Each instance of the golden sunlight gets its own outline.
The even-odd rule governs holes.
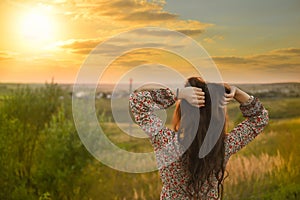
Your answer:
[[[52,40],[54,37],[54,33],[55,29],[53,21],[53,19],[51,19],[50,15],[46,15],[48,14],[42,10],[32,10],[24,15],[20,20],[20,33],[23,38],[23,39],[30,40],[30,42],[34,41],[39,42],[46,42]]]

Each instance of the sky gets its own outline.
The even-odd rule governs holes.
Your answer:
[[[213,62],[223,80],[232,83],[263,83],[286,82],[299,82],[300,62],[300,2],[296,0],[225,0],[155,0],[151,1],[137,0],[55,0],[51,1],[39,0],[2,0],[0,4],[0,34],[0,83],[12,82],[31,83],[40,83],[49,82],[53,79],[59,83],[73,83],[77,81],[83,67],[95,68],[99,71],[89,71],[102,82],[114,83],[132,76],[134,80],[144,80],[151,81],[151,76],[155,82],[163,81],[175,82],[176,77],[198,76],[199,72],[193,66],[187,56],[166,51],[161,46],[185,51],[188,47],[186,41],[193,40],[202,48],[203,52],[190,51],[189,54],[200,57],[204,55]],[[173,36],[163,31],[145,31],[144,27],[155,27],[159,30],[164,29],[178,32],[189,39],[182,39],[175,41],[177,36]],[[139,29],[138,34],[127,35],[124,39],[124,33]],[[101,62],[107,58],[111,60],[109,65],[103,67]],[[120,49],[130,49],[122,55],[116,55]],[[92,58],[95,66],[86,66]]]

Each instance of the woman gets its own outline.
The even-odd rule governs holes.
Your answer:
[[[227,163],[231,155],[235,153],[255,138],[261,132],[268,122],[268,113],[257,98],[250,96],[245,92],[238,88],[233,86],[216,84],[206,84],[200,77],[193,77],[188,79],[186,87],[178,90],[174,92],[169,89],[155,89],[146,91],[136,92],[130,95],[130,106],[135,120],[148,135],[155,151],[158,166],[163,185],[160,199],[199,199],[203,200],[210,199],[221,199],[223,190],[224,171]],[[225,105],[233,99],[240,103],[240,108],[243,115],[246,119],[235,127],[235,128],[227,134],[225,130],[226,123],[221,122],[226,120],[224,112],[220,112],[220,108],[224,111]],[[164,126],[163,122],[156,116],[154,111],[157,109],[165,109],[176,103],[173,120],[173,130]],[[202,150],[200,151],[202,145],[207,142],[205,138],[214,135],[218,136],[215,141],[210,140],[211,147],[207,153],[200,156]],[[221,128],[218,133],[211,133],[210,127],[218,127],[221,123]],[[190,109],[183,102],[189,102],[187,103],[195,109]],[[224,101],[214,101],[216,97]],[[193,114],[195,110],[199,116]],[[217,90],[211,88],[222,88]]]

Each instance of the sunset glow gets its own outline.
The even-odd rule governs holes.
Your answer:
[[[80,0],[76,1],[62,0],[49,1],[33,0],[23,0],[11,1],[7,0],[0,3],[1,26],[0,51],[0,82],[44,82],[53,78],[58,82],[74,83],[78,71],[91,51],[102,42],[123,32],[144,27],[158,27],[180,32],[192,38],[207,51],[217,65],[225,81],[238,83],[275,82],[300,82],[300,49],[299,6],[295,0],[284,2],[277,0],[250,1],[246,3],[235,0],[230,0],[226,2],[219,0],[213,2],[194,0],[183,1],[179,0],[155,0],[151,1],[139,0],[118,0],[108,1],[94,0],[88,1]],[[142,63],[150,63],[156,61],[138,55],[119,60],[110,70],[119,69],[131,63],[138,65]],[[119,48],[118,43],[101,51],[113,54],[115,49]],[[174,57],[167,57],[168,63],[179,63]],[[142,41],[144,36],[141,34],[136,38]],[[145,50],[144,55],[153,55]],[[186,66],[176,66],[178,68],[186,69]],[[110,75],[121,73],[117,70]]]
[[[20,27],[20,31],[24,39],[33,40],[42,40],[40,41],[52,39],[53,35],[53,23],[49,17],[45,15],[40,12],[36,12],[32,11],[34,12],[29,13],[23,18],[21,20]]]

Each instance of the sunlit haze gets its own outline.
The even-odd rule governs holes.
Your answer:
[[[94,0],[89,1],[81,0],[74,1],[68,0],[40,1],[36,0],[21,0],[11,1],[7,0],[0,3],[1,28],[0,49],[0,82],[41,83],[53,80],[59,83],[74,83],[78,72],[91,51],[100,43],[123,32],[147,26],[165,28],[183,33],[192,38],[206,50],[216,64],[222,76],[224,81],[234,83],[262,83],[285,82],[299,82],[300,62],[300,25],[300,5],[298,0],[283,1],[279,0],[261,0],[245,1],[231,0],[225,1],[183,0],[155,0],[151,1],[139,0],[114,0],[110,1]],[[185,73],[193,75],[195,70],[179,57],[169,54],[161,54],[149,49],[140,49],[118,58],[107,68],[105,82],[110,83],[116,82],[128,66],[134,68],[144,64],[159,63]],[[162,72],[157,74],[156,78],[166,79],[170,82],[177,82]],[[116,43],[114,48],[108,47],[102,51],[113,54],[118,45]],[[142,40],[144,36],[141,34],[138,39]]]

